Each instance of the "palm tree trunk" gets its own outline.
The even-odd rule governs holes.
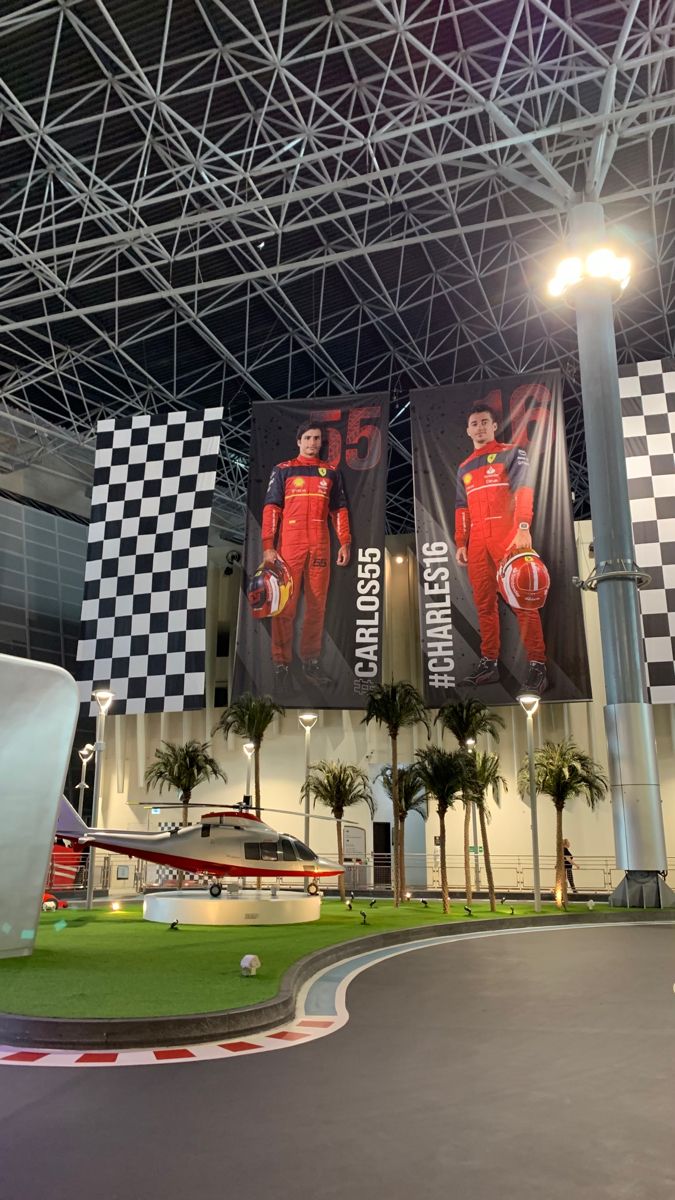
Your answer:
[[[405,817],[401,816],[399,823],[399,885],[401,902],[405,901],[406,893],[405,860]]]
[[[489,847],[488,843],[487,824],[484,807],[481,803],[479,806],[479,815],[481,834],[484,856],[484,863],[488,888],[490,909],[492,912],[496,912],[496,899]]]
[[[440,826],[440,864],[441,886],[443,913],[447,914],[449,910],[448,887],[446,857],[446,843],[445,814],[441,815],[439,812]]]
[[[191,790],[183,790],[183,804],[181,826],[186,827],[189,823],[189,805],[191,797]],[[177,873],[177,887],[180,891],[184,886],[185,872],[180,869]]]
[[[466,901],[469,906],[472,902],[472,892],[471,867],[469,849],[471,802],[467,796],[462,792],[462,797],[464,804],[464,861],[465,881]]]
[[[260,775],[259,753],[260,751],[260,743],[256,742],[253,756],[254,764],[254,801],[256,816],[260,818],[261,812]],[[256,889],[261,891],[262,885],[262,879],[259,875],[256,879]]]
[[[399,876],[399,815],[398,782],[397,738],[392,736],[391,741],[392,773],[392,806],[393,810],[392,831],[392,850],[391,859],[393,896],[394,906],[398,908],[400,901]]]
[[[559,908],[565,906],[567,902],[567,895],[566,876],[564,868],[563,837],[563,809],[556,806],[556,876],[555,895],[556,903]]]
[[[340,865],[344,865],[343,841],[342,822],[341,818],[336,820],[338,859]],[[346,892],[344,874],[343,872],[338,878],[338,888],[341,901],[344,903],[346,899]]]

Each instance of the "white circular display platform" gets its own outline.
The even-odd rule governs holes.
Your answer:
[[[215,899],[206,891],[172,891],[146,895],[143,904],[144,919],[169,925],[175,920],[186,925],[233,926],[292,924],[316,921],[320,918],[321,897],[298,892],[278,890],[275,896],[268,890],[246,890],[235,897],[223,893]]]

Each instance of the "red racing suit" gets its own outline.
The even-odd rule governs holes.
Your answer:
[[[302,661],[317,661],[321,651],[330,568],[330,535],[328,517],[332,520],[340,546],[351,545],[350,521],[342,477],[338,469],[319,459],[299,456],[273,467],[264,502],[262,522],[262,550],[275,548],[288,565],[293,581],[293,593],[283,611],[272,619],[272,657],[275,664],[290,664],[292,659],[294,623],[301,587],[304,583],[305,609],[299,651]]]
[[[533,492],[529,482],[529,463],[525,450],[515,445],[492,441],[474,452],[459,466],[455,510],[455,539],[457,547],[468,547],[468,571],[478,615],[481,638],[481,655],[491,660],[499,659],[500,639],[496,576],[498,566],[513,542],[520,522],[531,524],[533,511]],[[545,662],[545,647],[540,617],[537,611],[514,610],[529,661]]]

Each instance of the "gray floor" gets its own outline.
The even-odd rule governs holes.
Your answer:
[[[360,975],[348,992],[351,1021],[339,1034],[289,1051],[199,1065],[70,1071],[0,1067],[0,1195],[3,1200],[72,1200],[73,1196],[112,1200],[184,1200],[191,1196],[340,1200],[524,1200],[620,1200],[672,1195],[675,1189],[675,995],[675,929],[640,926],[516,934],[439,947],[398,957]]]

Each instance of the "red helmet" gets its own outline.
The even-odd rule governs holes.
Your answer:
[[[293,582],[289,569],[281,556],[272,563],[262,563],[250,581],[247,588],[247,596],[253,618],[264,618],[273,617],[282,612],[292,595],[293,589]]]
[[[508,555],[499,566],[497,573],[497,584],[501,596],[512,609],[530,611],[542,608],[546,600],[550,586],[550,576],[547,568],[540,556],[534,549],[515,551]]]

